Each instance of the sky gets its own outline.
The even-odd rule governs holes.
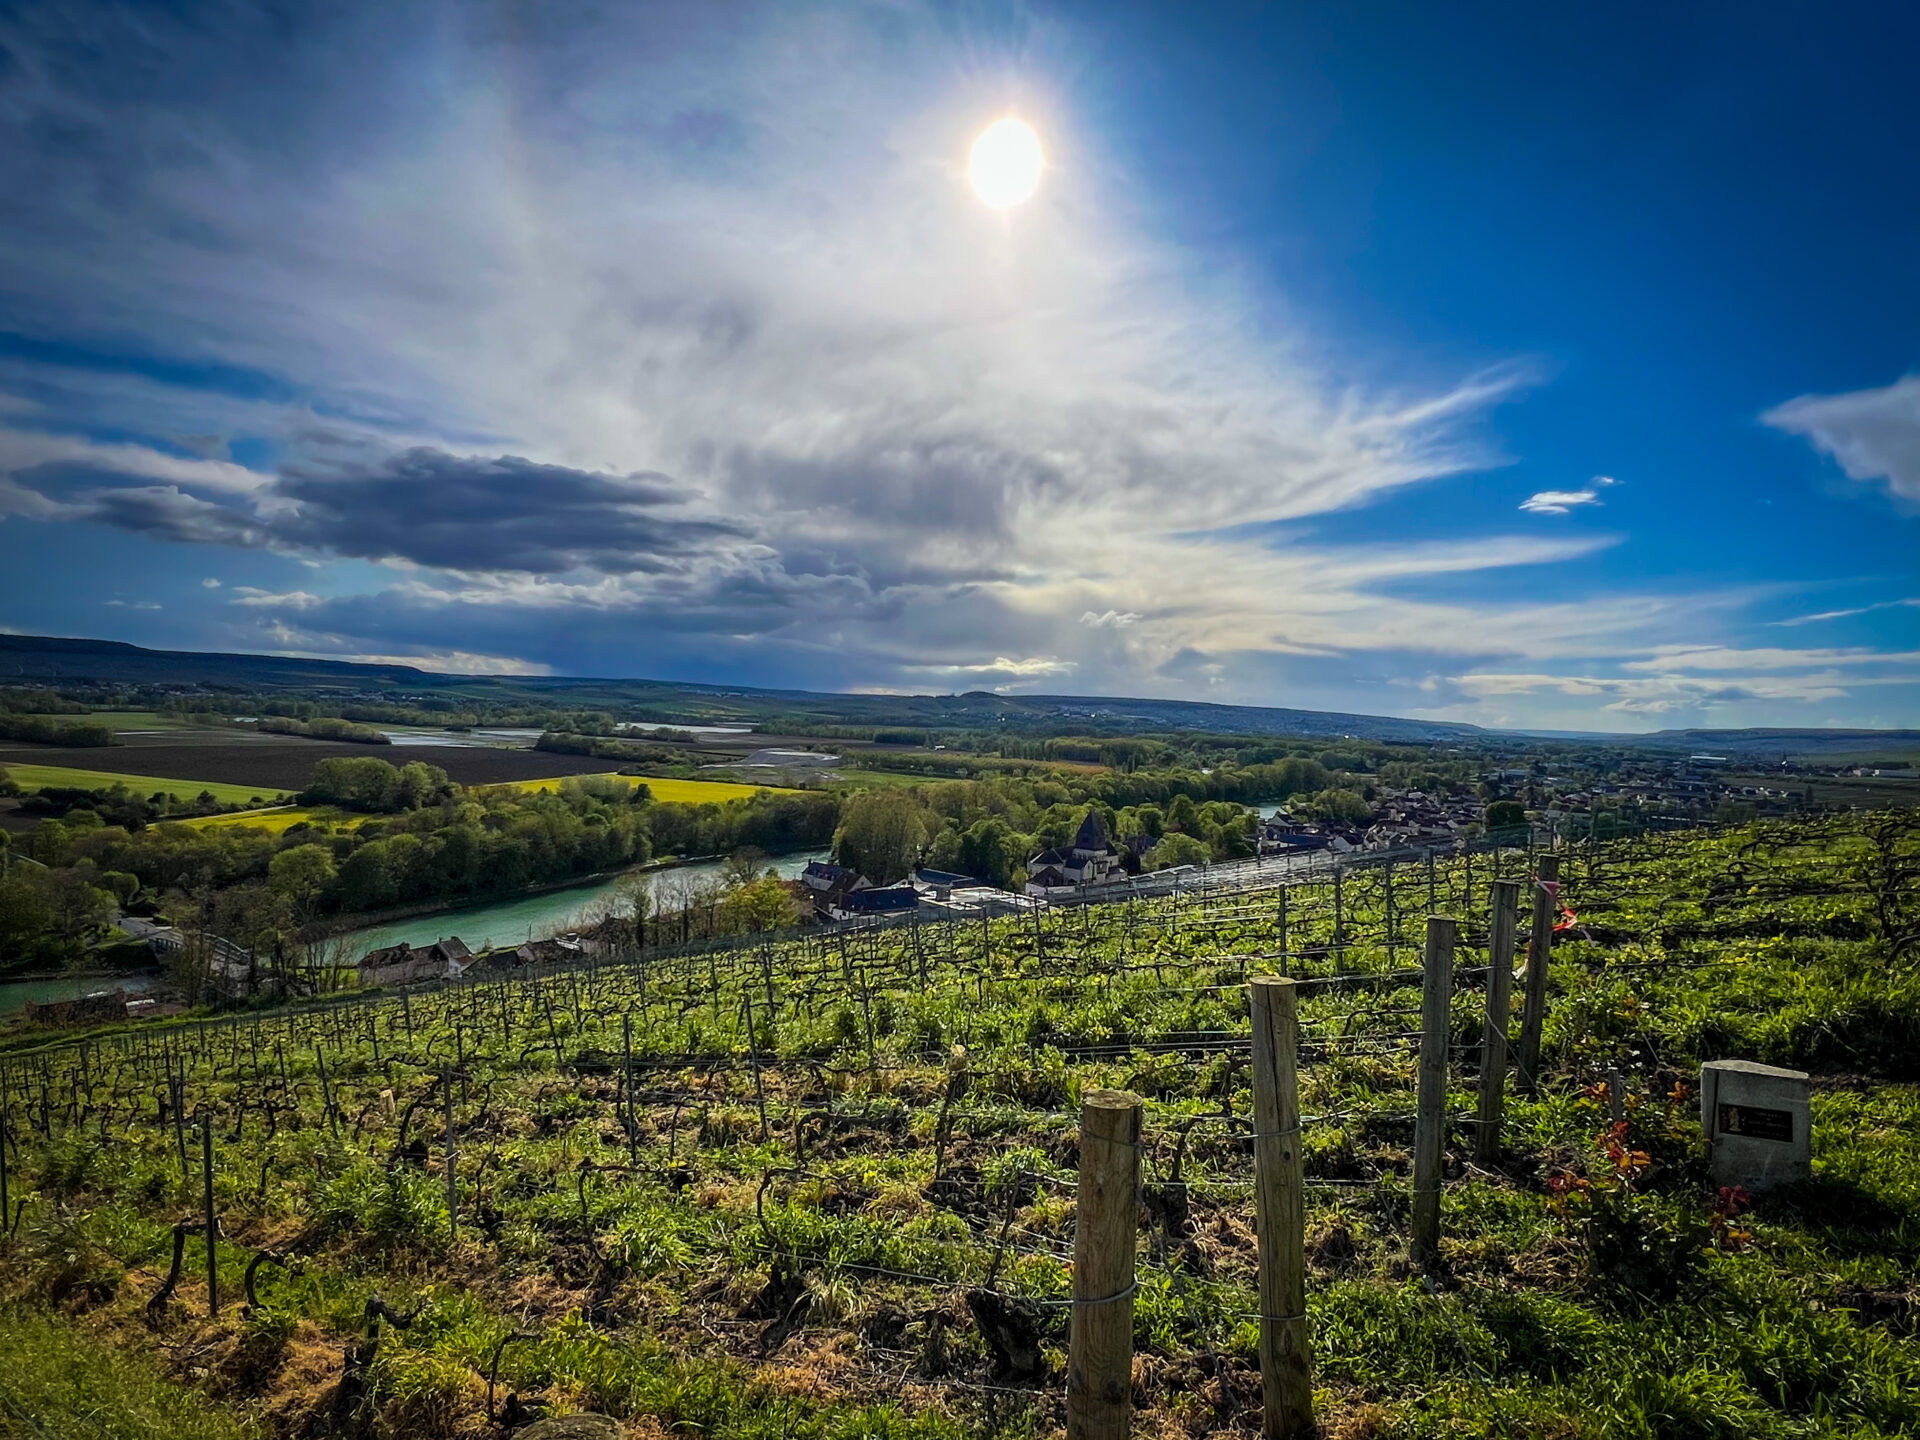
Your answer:
[[[624,676],[831,690],[1149,695],[1573,730],[1920,724],[1920,102],[1910,77],[1920,12],[1898,5],[1583,6],[653,3],[0,4],[0,628],[183,648],[403,660],[437,670]],[[1005,210],[982,203],[966,173],[973,138],[1010,115],[1038,134],[1046,166],[1033,198]]]

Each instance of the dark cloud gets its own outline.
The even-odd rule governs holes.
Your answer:
[[[273,497],[296,502],[271,522],[273,536],[282,543],[367,559],[398,557],[439,569],[559,574],[585,569],[610,574],[659,571],[749,532],[733,521],[682,513],[693,495],[662,474],[613,475],[533,462],[514,456],[462,457],[424,446],[386,456],[368,467],[289,466],[272,488]]]
[[[304,463],[290,464],[279,477],[231,503],[218,503],[95,465],[52,464],[19,471],[12,480],[63,513],[160,539],[256,548],[267,546],[373,560],[396,558],[448,571],[558,575],[587,571],[610,575],[661,574],[750,536],[746,525],[691,510],[696,495],[660,474],[617,475],[533,462],[516,456],[466,457],[427,447],[384,453],[356,444],[313,444]]]
[[[241,513],[228,507],[207,502],[168,485],[88,491],[76,502],[80,513],[89,519],[152,538],[181,542],[222,544],[253,548],[268,543],[268,532]]]

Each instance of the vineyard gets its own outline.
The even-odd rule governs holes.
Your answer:
[[[0,1351],[0,1435],[501,1436],[541,1415],[598,1411],[638,1436],[1012,1436],[1076,1434],[1258,1435],[1278,1377],[1292,1421],[1332,1436],[1896,1436],[1920,1428],[1920,828],[1897,814],[1833,817],[1577,845],[1361,859],[1308,875],[1241,874],[1167,895],[977,919],[821,931],[300,1009],[133,1027],[0,1053]],[[1708,1182],[1695,1094],[1700,1061],[1733,1056],[1813,1071],[1814,1179],[1750,1198]],[[1123,1365],[1124,1385],[1091,1394],[1081,1365]]]

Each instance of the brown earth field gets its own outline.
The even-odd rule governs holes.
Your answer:
[[[48,765],[188,781],[212,781],[261,786],[264,791],[299,791],[310,782],[315,765],[324,758],[373,757],[399,766],[416,760],[442,768],[457,783],[475,785],[608,772],[618,768],[619,761],[528,750],[446,746],[371,746],[288,737],[246,735],[228,731],[177,731],[125,736],[122,743],[109,747],[67,747],[18,744],[0,747],[0,768],[10,763]]]

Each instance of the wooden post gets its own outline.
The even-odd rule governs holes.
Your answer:
[[[1557,911],[1557,884],[1559,873],[1559,856],[1544,854],[1538,857],[1538,871],[1534,887],[1532,924],[1525,981],[1525,1000],[1517,1063],[1519,1083],[1528,1094],[1536,1094],[1538,1068],[1554,922]]]
[[[1333,942],[1336,974],[1345,974],[1344,951],[1343,881],[1342,872],[1336,863],[1334,870],[1334,913]]]
[[[218,1226],[215,1212],[213,1154],[213,1118],[211,1112],[202,1110],[204,1226],[206,1253],[209,1315],[217,1317],[219,1310],[217,1253]]]
[[[630,1166],[637,1167],[637,1118],[634,1106],[632,1054],[631,1045],[631,1014],[623,1014],[623,1061],[622,1102],[624,1109],[623,1119],[628,1145]]]
[[[1397,933],[1393,885],[1393,864],[1390,860],[1382,869],[1385,941],[1389,969],[1394,968]]]
[[[757,1045],[753,1021],[752,995],[750,989],[743,994],[748,1051],[754,1082],[760,1122],[761,1138],[763,1143],[769,1139],[769,1133],[761,1068],[757,1056]]]
[[[1303,1165],[1296,1074],[1298,1028],[1296,986],[1292,979],[1256,976],[1250,983],[1259,1285],[1261,1324],[1259,1358],[1264,1394],[1264,1434],[1268,1440],[1288,1440],[1313,1434],[1312,1395],[1305,1304]]]
[[[449,1246],[457,1240],[457,1157],[454,1134],[454,1076],[452,1072],[443,1072],[444,1128],[443,1147],[447,1206],[449,1214]]]
[[[1073,1297],[1066,1403],[1067,1440],[1126,1440],[1130,1433],[1134,1271],[1142,1101],[1128,1092],[1094,1089],[1083,1096],[1074,1252]]]
[[[1283,884],[1279,889],[1277,930],[1281,972],[1283,976],[1291,974],[1289,943],[1288,888]]]
[[[4,1242],[10,1234],[12,1216],[10,1206],[8,1158],[8,1149],[10,1132],[10,1099],[7,1082],[7,1071],[4,1064],[0,1064],[0,1242]]]
[[[339,1134],[339,1120],[330,1081],[330,1077],[319,1042],[315,1040],[314,1047],[317,1069],[323,1093],[324,1119],[335,1136]]]
[[[1447,917],[1429,916],[1427,925],[1422,1004],[1422,1030],[1419,1061],[1412,1212],[1412,1247],[1416,1258],[1430,1262],[1438,1257],[1442,1153],[1445,1136],[1450,1009],[1456,922]]]
[[[1488,978],[1475,1153],[1476,1161],[1486,1166],[1497,1162],[1501,1151],[1504,1099],[1519,888],[1518,881],[1495,881],[1491,884],[1489,954],[1490,969]]]

